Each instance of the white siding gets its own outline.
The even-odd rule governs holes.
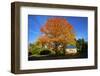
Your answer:
[[[66,53],[69,54],[73,54],[77,53],[77,49],[75,48],[69,48],[71,49],[66,49]]]

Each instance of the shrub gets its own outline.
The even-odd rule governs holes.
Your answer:
[[[40,53],[40,55],[50,55],[51,53],[51,51],[49,50],[42,50]]]

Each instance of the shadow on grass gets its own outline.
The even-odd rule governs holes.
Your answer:
[[[43,55],[33,56],[29,56],[28,59],[29,61],[40,60],[49,60],[62,59],[77,59],[84,58],[88,58],[88,56],[86,52],[82,53],[78,53],[73,55],[68,55],[70,54],[63,56],[51,55]]]

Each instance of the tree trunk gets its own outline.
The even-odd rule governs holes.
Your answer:
[[[63,54],[66,55],[66,45],[63,45]]]

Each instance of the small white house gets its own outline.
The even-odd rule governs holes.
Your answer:
[[[77,52],[77,48],[74,46],[67,46],[65,52],[66,50],[66,54],[76,54]]]

